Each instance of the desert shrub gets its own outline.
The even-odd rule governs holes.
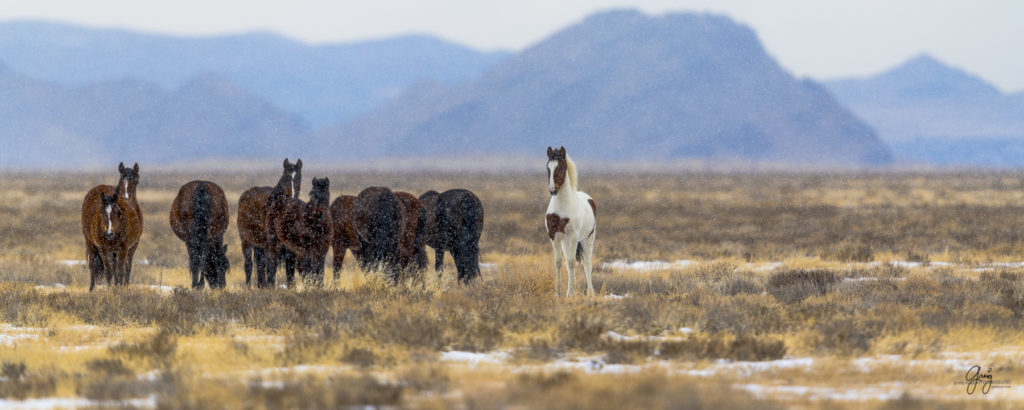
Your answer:
[[[862,241],[858,242],[852,241],[844,241],[822,250],[820,254],[823,259],[835,260],[845,262],[868,262],[874,259],[874,253],[871,247],[868,243]]]
[[[604,317],[592,309],[576,309],[565,314],[560,320],[556,332],[556,336],[561,346],[565,348],[577,349],[592,351],[601,347],[602,341],[601,337],[606,331],[608,327]]]
[[[284,366],[312,362],[328,355],[340,339],[338,329],[329,323],[325,323],[313,328],[312,332],[308,330],[301,330],[295,331],[286,337],[284,348],[277,355],[278,361]]]
[[[734,337],[721,335],[713,335],[701,334],[678,340],[663,341],[658,344],[656,350],[658,357],[669,359],[694,360],[721,359],[752,361],[775,360],[784,357],[787,349],[783,341],[772,337],[747,335]]]
[[[553,360],[558,357],[560,352],[558,347],[547,338],[531,337],[526,345],[514,350],[512,355],[514,359],[518,361],[539,362],[547,362]]]
[[[124,356],[130,359],[136,359],[145,360],[150,366],[161,367],[167,367],[172,363],[177,347],[177,340],[175,336],[164,329],[160,329],[151,337],[139,342],[128,343],[122,342],[109,347],[110,353],[115,356]]]
[[[796,270],[794,271],[785,271],[772,274],[768,280],[766,287],[767,292],[781,302],[788,304],[797,303],[812,295],[822,295],[832,291],[839,280],[834,272],[821,270]]]
[[[355,376],[337,375],[323,379],[313,376],[298,377],[285,381],[278,386],[268,386],[256,380],[249,384],[244,407],[273,408],[294,408],[325,409],[356,406],[365,407],[393,406],[400,403],[403,395],[403,387],[399,385],[380,381],[369,375]]]
[[[640,362],[656,353],[657,344],[646,340],[605,340],[601,349],[605,352],[604,361],[611,364],[624,364]]]
[[[3,376],[0,380],[0,397],[17,399],[21,400],[30,397],[45,397],[52,396],[57,389],[58,379],[57,375],[46,372],[39,372],[28,369],[24,362],[5,361],[0,366],[0,372]]]
[[[768,296],[740,294],[735,296],[710,298],[704,305],[702,313],[698,323],[701,330],[711,333],[725,332],[737,335],[754,334],[777,331],[786,328],[786,322],[778,302]]]

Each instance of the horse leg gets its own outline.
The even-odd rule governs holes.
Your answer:
[[[115,260],[115,280],[116,284],[121,285],[128,285],[127,276],[128,255],[126,251],[121,251],[123,252],[116,253],[114,258]]]
[[[594,236],[593,234],[583,242],[587,242],[583,246],[583,258],[582,263],[587,282],[588,290],[588,295],[594,295],[595,292],[592,281],[592,256],[594,241]]]
[[[127,253],[126,268],[123,280],[125,285],[129,284],[130,280],[130,276],[132,271],[134,255],[137,249],[138,243],[136,243],[129,248]]]
[[[323,287],[324,283],[325,270],[326,260],[326,253],[321,256],[317,256],[315,267],[316,271],[317,287]]]
[[[566,297],[572,296],[575,284],[575,254],[577,243],[576,241],[571,241],[563,237],[561,244],[563,259],[565,261],[568,277],[567,284]]]
[[[252,257],[253,247],[249,244],[243,241],[242,246],[242,250],[244,261],[245,285],[246,283],[247,288],[251,287],[251,279],[253,264]]]
[[[103,264],[98,250],[91,244],[87,243],[86,248],[86,259],[90,274],[90,286],[89,288],[90,292],[94,289],[96,280],[103,272]]]
[[[200,278],[202,267],[204,260],[202,253],[198,246],[190,244],[188,247],[189,269],[191,276],[193,289],[199,289],[203,286]]]
[[[562,251],[560,245],[555,240],[551,240],[553,250],[554,260],[555,284],[555,291],[556,297],[560,296],[560,271],[562,263]]]
[[[103,267],[103,273],[107,283],[108,287],[112,285],[115,264],[113,258],[115,253],[107,251],[103,251],[105,252],[100,253],[101,260]]]
[[[435,249],[435,270],[437,274],[438,280],[440,280],[442,276],[443,272],[444,260],[444,249]]]
[[[276,271],[280,256],[281,258],[279,244],[276,240],[268,240],[264,258],[266,267],[265,280],[260,286],[264,288],[271,288],[275,287]]]
[[[336,244],[333,248],[333,280],[336,285],[339,280],[339,276],[342,268],[345,255],[345,248]]]
[[[252,247],[253,259],[255,259],[256,279],[258,288],[263,288],[267,280],[267,267],[266,256],[262,247]]]
[[[297,255],[287,249],[283,249],[282,254],[284,255],[286,276],[286,283],[288,288],[291,289],[294,287],[294,283],[296,266],[296,259]]]

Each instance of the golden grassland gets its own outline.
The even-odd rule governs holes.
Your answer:
[[[550,249],[542,223],[547,198],[544,174],[358,174],[321,171],[304,169],[303,193],[313,176],[330,176],[332,194],[355,194],[364,186],[382,185],[419,194],[428,189],[471,188],[486,207],[482,242],[483,280],[465,287],[455,284],[452,264],[441,279],[429,270],[422,281],[389,286],[376,274],[360,272],[349,259],[339,281],[321,289],[246,290],[234,216],[226,239],[232,264],[226,291],[193,291],[182,287],[189,282],[185,246],[170,231],[166,214],[178,187],[191,179],[210,179],[225,188],[233,211],[238,195],[249,186],[273,184],[277,174],[143,173],[138,195],[147,221],[129,288],[89,291],[86,267],[69,262],[85,259],[78,214],[85,191],[97,183],[114,183],[115,174],[1,174],[0,186],[0,396],[14,401],[57,397],[85,399],[85,405],[182,407],[313,408],[372,405],[424,408],[866,408],[1011,408],[1024,398],[1024,275],[1019,262],[1024,260],[1024,175],[1009,173],[955,174],[749,174],[735,173],[619,174],[581,173],[581,186],[597,200],[598,218],[594,297],[555,298]],[[989,369],[995,380],[1011,380],[1009,387],[966,395],[963,376],[974,363]],[[642,270],[612,261],[680,261]]]

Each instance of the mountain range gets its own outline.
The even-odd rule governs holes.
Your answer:
[[[344,121],[382,103],[416,82],[429,79],[451,84],[466,81],[508,56],[508,52],[481,52],[428,36],[414,35],[342,44],[308,45],[269,32],[207,37],[180,37],[140,33],[113,29],[95,29],[55,23],[26,21],[0,23],[0,60],[19,72],[37,79],[65,85],[87,85],[100,82],[128,79],[150,82],[168,90],[176,89],[197,77],[209,73],[216,73],[283,109],[299,116],[314,127]]]
[[[175,162],[219,158],[253,159],[298,156],[328,160],[408,157],[533,156],[549,145],[566,145],[574,156],[610,160],[668,161],[690,159],[806,165],[911,163],[978,166],[1024,166],[1024,120],[1024,93],[1006,94],[977,77],[924,54],[876,76],[818,83],[793,77],[766,53],[753,30],[722,16],[684,13],[650,16],[634,11],[614,11],[595,14],[518,53],[481,52],[425,36],[407,36],[356,43],[312,46],[267,33],[184,38],[36,22],[0,22],[0,141],[0,167],[101,165],[124,160]]]
[[[1024,166],[1024,116],[1024,92],[1005,94],[982,79],[928,55],[920,55],[882,73],[865,78],[840,80],[825,83],[826,87],[843,103],[877,130],[881,138],[892,147],[897,157],[914,162],[939,165],[984,166]]]
[[[782,69],[764,50],[753,31],[725,17],[701,14],[676,14],[654,17],[633,11],[615,11],[596,14],[505,60],[475,80],[461,85],[423,84],[356,120],[321,132],[321,137],[359,153],[374,155],[453,155],[496,152],[518,154],[539,152],[548,145],[566,145],[576,155],[599,158],[661,161],[682,158],[729,159],[797,164],[884,164],[891,160],[889,150],[880,142],[872,128],[838,104],[826,90],[812,81],[797,79]]]

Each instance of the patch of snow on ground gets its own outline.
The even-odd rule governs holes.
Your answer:
[[[147,408],[155,408],[157,404],[157,398],[153,395],[148,396],[150,397],[122,400],[95,400],[80,398],[35,398],[23,400],[11,400],[0,398],[0,408],[9,409],[41,409],[64,408],[101,407],[124,407]]]
[[[171,293],[173,292],[175,288],[171,286],[163,285],[148,285],[149,288],[165,293]]]
[[[724,372],[733,373],[742,376],[748,376],[758,373],[781,369],[805,368],[809,368],[813,365],[814,359],[806,356],[805,358],[790,358],[767,361],[754,362],[748,361],[739,361],[733,362],[726,360],[721,360],[717,361],[712,365],[702,369],[694,369],[685,371],[686,374],[699,377],[708,377],[715,376]]]
[[[59,264],[70,267],[82,265],[82,266],[86,265],[86,261],[84,260],[57,260],[56,263]]]
[[[629,296],[628,294],[623,295],[613,294],[609,294],[604,296],[604,298],[608,299],[617,300],[622,299]]]
[[[507,352],[497,351],[484,353],[460,351],[449,351],[441,353],[441,361],[458,362],[468,364],[472,367],[482,363],[487,364],[501,364],[510,358]]]
[[[495,263],[479,263],[479,268],[482,270],[488,270],[490,271],[497,270],[499,264]]]
[[[805,397],[812,400],[861,401],[879,400],[886,401],[899,398],[906,389],[902,383],[894,382],[859,388],[851,388],[845,389],[841,388],[810,386],[788,385],[738,384],[731,386],[737,389],[747,391],[759,399],[766,399],[783,397]]]
[[[636,261],[630,262],[623,259],[611,261],[602,264],[602,269],[617,270],[627,270],[648,272],[649,271],[684,268],[696,263],[691,260],[677,260],[673,262],[657,261]]]

